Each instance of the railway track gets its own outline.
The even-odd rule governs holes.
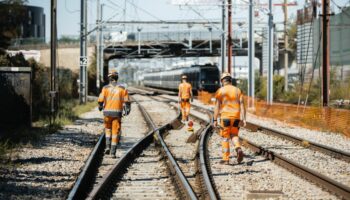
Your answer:
[[[240,139],[243,144],[248,147],[254,152],[261,155],[286,169],[307,179],[332,193],[337,195],[341,198],[350,199],[350,175],[348,170],[350,165],[349,160],[349,154],[340,150],[323,145],[306,141],[296,137],[282,133],[282,132],[257,125],[252,123],[248,123],[247,130],[255,132],[255,134],[251,134],[250,137],[244,137],[240,136]],[[275,143],[276,145],[266,142],[272,138],[262,140],[256,137],[256,131],[260,131],[269,137],[273,136],[278,138]],[[202,110],[206,110],[206,112],[212,112],[212,111],[199,107],[193,106],[197,109]],[[289,145],[283,144],[283,139],[289,141]],[[286,150],[281,152],[280,148],[289,148]],[[305,158],[305,155],[310,155],[310,158]],[[327,166],[327,170],[321,169]],[[323,171],[321,173],[317,171]]]
[[[101,134],[97,143],[96,144],[94,149],[90,155],[82,171],[76,181],[75,184],[69,194],[68,199],[85,199],[94,187],[96,187],[103,177],[112,167],[116,163],[116,159],[112,159],[109,155],[105,155],[103,154],[105,146],[105,135]],[[118,144],[116,156],[117,156],[117,160],[121,158],[124,153],[129,149],[140,139],[147,133],[148,128],[145,121],[142,117],[142,115],[137,104],[132,104],[132,111],[129,116],[123,119],[123,125],[120,140],[122,141]],[[137,124],[133,123],[138,120]]]
[[[89,195],[88,199],[99,199],[107,197],[125,198],[130,199],[130,190],[134,192],[134,197],[138,198],[147,199],[147,197],[159,199],[179,198],[194,199],[219,199],[244,198],[273,198],[277,197],[304,198],[306,192],[308,198],[318,198],[322,197],[330,199],[350,199],[349,187],[338,180],[329,177],[291,159],[277,150],[254,141],[244,136],[240,138],[244,145],[245,161],[242,165],[224,166],[217,164],[220,157],[218,144],[219,136],[214,134],[209,123],[213,111],[193,104],[192,119],[203,126],[196,127],[201,130],[198,134],[199,142],[190,147],[178,145],[180,141],[173,143],[172,135],[176,135],[176,138],[181,138],[179,134],[182,130],[173,130],[180,127],[178,123],[180,116],[160,128],[151,120],[147,122],[152,129],[145,137],[132,147],[104,177]],[[331,149],[321,150],[324,146],[319,146],[302,141],[296,141],[285,136],[278,136],[275,130],[249,123],[247,129],[240,132],[265,134],[270,137],[286,140],[296,145],[331,156],[344,162],[348,162],[346,152],[338,152]],[[151,168],[157,169],[154,177],[146,178],[149,172],[139,170],[148,163],[159,163]],[[149,181],[154,179],[163,180],[163,184],[145,186],[130,184],[136,181]],[[294,189],[286,190],[284,184],[274,184],[280,182],[291,182],[290,185],[297,184],[306,184],[301,188],[296,185],[300,191]],[[243,186],[226,184],[230,180],[241,180],[243,184],[256,185],[250,188]],[[176,107],[174,100],[163,97],[152,97],[152,99],[172,104],[171,106]],[[154,138],[163,149],[160,154],[158,148],[151,145]],[[191,156],[185,155],[177,149],[194,152]],[[159,113],[155,111],[151,114],[145,114],[149,120]],[[260,172],[264,172],[263,180],[257,178]],[[140,103],[150,101],[144,98]],[[148,135],[148,142],[142,142]],[[133,149],[137,146],[142,146],[139,150]],[[172,176],[176,174],[182,174],[182,177]],[[151,92],[146,92],[147,95],[155,95]],[[173,158],[166,161],[163,158]],[[260,185],[269,185],[267,188]],[[159,196],[159,191],[164,194]],[[277,165],[284,167],[279,169]],[[240,190],[241,196],[237,195]],[[192,155],[197,154],[198,158]],[[113,189],[114,194],[110,193]],[[326,189],[329,193],[322,189]],[[267,162],[269,160],[274,162]]]
[[[130,148],[125,153],[98,182],[98,184],[93,187],[92,192],[88,194],[87,199],[104,199],[113,197],[130,199],[131,198],[154,199],[197,199],[197,198],[186,178],[171,153],[163,139],[163,135],[171,129],[173,129],[181,125],[178,119],[181,115],[177,114],[175,119],[158,128],[144,108],[140,106],[142,112],[147,123],[152,130]],[[90,171],[84,171],[81,176],[86,178],[79,178],[76,185],[70,194],[69,199],[81,199],[86,193],[82,192],[82,186],[86,185]],[[162,149],[160,152],[158,145],[152,145],[155,137]],[[101,136],[99,144],[103,144],[103,136]],[[93,155],[98,155],[98,151],[94,151]]]
[[[324,175],[325,172],[321,173],[310,167],[305,162],[301,164],[298,160],[294,160],[287,156],[283,155],[275,149],[267,147],[262,144],[253,143],[246,138],[240,138],[242,142],[252,153],[261,155],[266,159],[270,160],[288,170],[312,182],[343,199],[350,199],[350,190],[348,185],[349,174],[348,170],[350,165],[348,161],[349,158],[347,153],[334,148],[330,148],[324,145],[320,145],[316,143],[308,142],[299,138],[287,135],[278,131],[257,125],[252,123],[248,123],[247,129],[255,132],[260,131],[269,135],[287,140],[309,151],[316,151],[339,160],[335,163],[337,164],[341,163],[341,168],[343,169],[340,173],[336,169],[332,171],[327,175],[331,174],[333,176],[328,176]],[[201,154],[203,166],[207,168],[202,167],[202,171],[206,171],[211,174],[210,160],[208,157],[208,153],[205,152],[207,148],[209,139],[211,136],[210,130],[201,136],[201,146],[202,150]],[[208,176],[206,180],[211,182],[211,184],[207,183],[208,186],[212,185],[212,193],[211,199],[220,198],[219,192],[218,192],[212,177]],[[251,190],[253,196],[254,196],[254,192],[260,195],[280,195],[281,192],[277,190],[272,192],[264,193],[261,191],[255,191]],[[212,111],[208,109],[193,105],[194,109],[211,114]],[[254,162],[254,160],[250,160],[253,162],[248,162],[248,165]],[[165,101],[173,101],[172,99],[168,99]],[[327,162],[321,160],[320,163]],[[334,175],[338,173],[338,178]],[[210,187],[206,190],[211,191]],[[333,165],[333,170],[335,167],[337,165]]]
[[[180,130],[170,130],[165,139],[166,142],[169,146],[171,151],[175,157],[181,168],[185,173],[185,175],[194,190],[196,194],[198,199],[208,199],[212,196],[214,196],[211,191],[207,189],[212,187],[210,181],[206,181],[206,177],[209,177],[209,175],[206,171],[202,171],[201,168],[202,165],[206,165],[205,161],[201,162],[199,155],[202,147],[199,140],[191,141],[189,139],[192,133],[187,131],[187,126],[183,126]],[[209,121],[210,118],[209,113],[205,114],[195,111],[190,114],[191,119],[194,123],[194,135],[199,139],[201,135],[205,135],[206,133],[211,131],[211,127]],[[152,99],[166,103],[176,108],[177,104],[173,102],[166,101],[162,98],[158,97],[152,97]]]

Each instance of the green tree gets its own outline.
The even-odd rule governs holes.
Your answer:
[[[294,20],[289,26],[287,32],[288,33],[288,37],[289,49],[293,50],[292,51],[292,53],[295,53],[297,48],[296,40],[297,34],[297,27],[296,20]]]
[[[96,58],[96,54],[97,46],[95,49],[95,52],[90,56],[91,62],[88,68],[88,90],[90,94],[94,95],[98,95],[99,91],[97,91],[96,84],[96,64],[97,66]]]
[[[80,39],[78,38],[74,38],[66,36],[62,36],[58,41],[60,43],[79,43]]]
[[[1,49],[6,49],[10,44],[11,39],[18,37],[20,33],[20,24],[22,24],[24,19],[25,19],[25,7],[22,5],[27,1],[25,0],[4,0],[0,1],[0,52],[1,54]]]

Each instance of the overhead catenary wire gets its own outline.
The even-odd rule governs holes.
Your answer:
[[[313,62],[313,69],[311,79],[309,83],[308,89],[305,101],[303,113],[304,113],[308,100],[309,95],[311,88],[314,76],[314,72],[316,67],[316,63],[319,55],[321,45],[322,35],[324,33],[320,32],[320,34],[318,42],[318,46],[315,58]]]
[[[106,0],[109,2],[114,6],[118,7],[119,8],[123,9],[122,7],[110,0]],[[133,3],[130,5],[135,5],[134,8],[137,9],[135,8],[140,9],[142,9],[144,12],[149,13],[149,12],[144,9],[143,9],[138,6],[137,6]],[[170,37],[169,33],[165,33],[163,34],[162,35],[170,39]],[[163,20],[162,20],[159,18],[153,15],[151,16],[162,22],[166,22]],[[130,15],[125,13],[125,16],[124,17],[127,15],[131,17]],[[106,19],[106,22],[110,20],[109,18],[107,21]],[[157,26],[151,25],[155,27]]]
[[[75,10],[70,10],[67,5],[67,0],[65,0],[65,4],[64,2],[65,6],[65,10],[70,13],[76,13],[81,11],[79,9]]]
[[[341,11],[343,12],[341,13],[343,13],[349,17],[350,17],[350,14],[346,12],[348,11],[345,10],[346,7],[344,6],[342,7],[337,4],[334,0],[331,0],[336,7]]]
[[[310,44],[311,40],[311,32],[313,28],[313,23],[314,19],[312,19],[310,23],[310,26],[308,36],[308,40],[306,54],[304,63],[301,63],[304,64],[304,68],[303,65],[301,66],[301,70],[300,79],[301,83],[299,93],[298,103],[297,110],[297,112],[300,104],[301,98],[301,97],[304,91],[303,87],[304,83],[305,76],[305,72],[308,59],[309,49]],[[313,8],[312,16],[314,16],[314,10]]]
[[[137,17],[139,18],[139,16],[137,12],[137,10],[138,9],[145,13],[153,18],[157,19],[158,21],[165,22],[165,21],[156,16],[152,14],[148,11],[140,7],[134,3],[132,2],[127,1],[129,0],[125,0],[125,8],[122,8],[121,6],[110,0],[106,0],[114,6],[118,7],[119,8],[123,9],[124,15],[123,13],[124,21],[126,21],[125,17],[128,15],[128,16],[132,18],[133,17],[135,16],[130,16],[130,15],[126,13],[126,3],[128,3],[134,7],[136,13],[137,13]],[[124,28],[125,30],[125,26],[124,24]],[[109,21],[108,19],[107,21]]]
[[[131,0],[126,0],[126,2],[127,2],[135,8],[139,9],[145,13],[156,19],[160,22],[167,23],[167,21],[165,21],[156,16],[152,14],[148,11],[140,7],[134,3],[132,2],[129,1]],[[161,33],[161,35],[165,37],[170,39],[170,37],[169,33]],[[120,8],[122,7],[110,0],[107,1],[109,2],[115,6],[119,8]],[[213,23],[209,21],[211,20],[207,20],[209,24],[213,24]],[[158,26],[152,25],[150,25],[156,27]]]
[[[107,21],[109,21],[118,15],[120,14],[118,12],[116,13],[106,20],[101,21],[100,24],[100,25],[104,25]],[[89,31],[88,31],[86,35],[83,36],[86,37],[92,33],[93,32],[97,30],[98,26],[96,26],[93,28]]]
[[[222,30],[223,29],[219,27],[214,24],[208,19],[201,14],[201,13],[196,10],[190,5],[188,3],[184,4],[187,6],[194,12],[203,19],[207,21],[211,26],[218,30],[222,32],[225,32]]]
[[[140,7],[134,3],[132,2],[129,1],[131,0],[126,0],[126,2],[127,2],[131,5],[147,14],[152,17],[160,21],[165,21],[163,20],[158,17],[154,15],[148,11]],[[111,0],[107,0],[109,1]]]

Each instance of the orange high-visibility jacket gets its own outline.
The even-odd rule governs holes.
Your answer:
[[[179,90],[181,100],[182,99],[189,99],[191,96],[192,87],[191,84],[186,82],[187,83],[181,83],[179,86]]]
[[[115,117],[122,117],[123,106],[124,102],[128,102],[129,100],[128,92],[127,91],[123,86],[111,83],[111,84],[104,86],[98,99],[98,102],[104,104],[104,108],[103,112],[104,116]]]
[[[241,90],[238,88],[232,85],[227,85],[218,89],[215,95],[215,97],[220,103],[219,113],[220,113],[222,119],[228,118],[232,119],[240,119],[240,100],[242,96]]]

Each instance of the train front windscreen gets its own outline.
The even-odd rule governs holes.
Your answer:
[[[218,69],[212,68],[214,69],[210,69],[210,68],[208,69],[202,69],[201,72],[200,79],[201,85],[203,89],[204,90],[210,92],[214,92],[218,89],[220,85],[219,80],[219,73]]]

